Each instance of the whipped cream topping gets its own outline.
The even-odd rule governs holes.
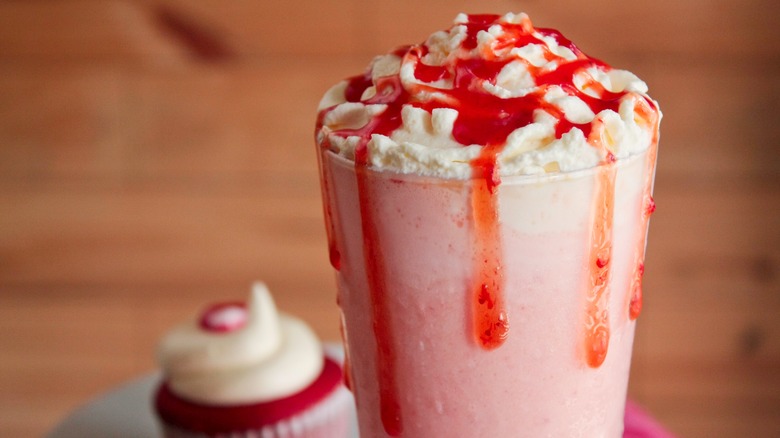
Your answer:
[[[184,399],[205,404],[228,405],[263,402],[288,396],[305,388],[319,376],[324,364],[322,346],[313,331],[301,320],[278,312],[267,287],[262,283],[255,283],[247,306],[234,303],[211,306],[199,319],[184,323],[171,330],[162,340],[158,348],[158,360],[162,367],[167,383],[173,392]]]
[[[501,146],[495,160],[501,176],[575,171],[624,158],[644,151],[652,142],[660,115],[657,104],[648,97],[646,84],[630,72],[614,69],[599,60],[587,56],[557,31],[533,27],[527,14],[509,14],[503,15],[459,15],[450,29],[434,33],[422,44],[403,47],[389,54],[375,58],[365,73],[338,83],[325,94],[320,103],[316,136],[318,144],[346,158],[379,169],[449,178],[465,179],[472,176],[473,164],[486,146]]]

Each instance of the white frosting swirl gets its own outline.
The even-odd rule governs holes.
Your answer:
[[[158,358],[169,386],[174,393],[185,399],[206,404],[227,405],[262,402],[289,396],[305,388],[319,376],[324,365],[323,353],[321,345],[315,334],[302,320],[278,312],[265,283],[255,283],[247,309],[247,321],[244,326],[225,333],[210,331],[203,328],[195,321],[186,322],[172,329],[162,340],[158,348]]]

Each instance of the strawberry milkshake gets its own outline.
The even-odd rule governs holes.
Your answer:
[[[621,437],[635,321],[641,310],[645,241],[649,217],[655,207],[651,196],[661,113],[640,78],[584,54],[557,30],[534,28],[526,14],[459,15],[450,29],[432,34],[423,44],[402,47],[372,61],[366,72],[333,86],[320,102],[316,135],[331,263],[336,271],[347,360],[346,380],[356,397],[361,437],[467,437]]]

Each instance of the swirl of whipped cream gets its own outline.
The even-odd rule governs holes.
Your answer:
[[[324,364],[322,346],[313,331],[302,321],[277,311],[272,298],[264,283],[255,283],[247,308],[236,305],[226,305],[215,315],[205,314],[201,320],[186,322],[172,329],[162,340],[158,348],[158,360],[162,367],[167,383],[173,392],[184,399],[205,404],[224,405],[263,402],[291,395],[305,388],[319,376]]]
[[[348,158],[380,169],[448,178],[466,179],[472,175],[471,162],[478,157],[485,146],[501,146],[497,161],[501,176],[573,171],[592,167],[639,153],[648,148],[657,132],[660,115],[657,104],[646,95],[647,85],[629,71],[613,69],[599,60],[587,56],[556,30],[533,27],[527,14],[510,14],[503,15],[459,15],[450,29],[432,34],[424,43],[405,47],[374,59],[366,73],[341,82],[330,89],[320,101],[317,135],[319,145]]]

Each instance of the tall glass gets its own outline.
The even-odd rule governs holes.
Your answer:
[[[406,437],[621,437],[623,419],[648,220],[655,158],[653,147],[644,153],[589,170],[536,176],[505,177],[497,187],[497,236],[492,245],[497,247],[507,331],[500,345],[486,348],[475,331],[475,314],[479,312],[473,289],[476,266],[481,262],[474,199],[474,180],[450,180],[366,169],[325,150],[320,157],[324,202],[333,263],[337,269],[338,301],[341,309],[350,385],[356,397],[361,437],[401,436]]]

